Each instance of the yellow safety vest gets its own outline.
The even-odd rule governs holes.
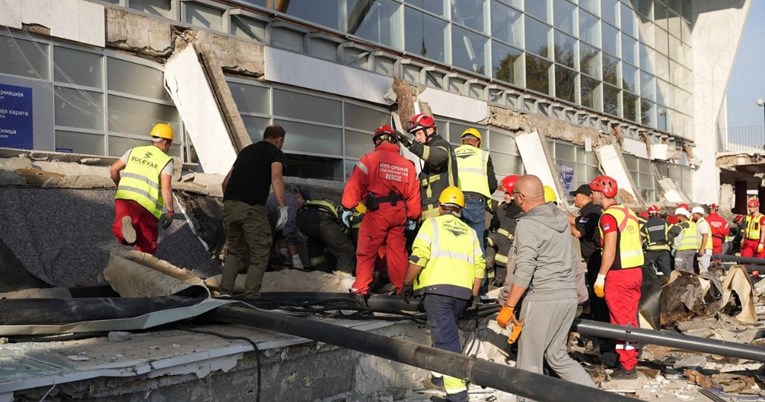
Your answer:
[[[708,222],[702,216],[696,223],[698,229],[698,226],[699,222],[706,222],[709,231],[708,231],[706,244],[704,247],[705,250],[712,250],[713,246],[712,238],[711,227]],[[701,236],[699,233],[699,241],[701,241]]]
[[[475,278],[484,278],[485,263],[481,249],[474,231],[466,224],[457,217],[451,214],[445,214],[427,220],[423,223],[414,241],[410,262],[423,268],[419,275],[414,281],[414,290],[420,293],[430,293],[441,294],[466,299],[471,297]]]
[[[682,238],[679,245],[677,249],[678,251],[693,250],[698,250],[699,242],[697,228],[696,223],[690,220],[686,220],[689,226],[683,230],[682,234]]]
[[[120,172],[120,181],[115,195],[115,199],[131,200],[135,201],[156,217],[160,217],[162,213],[164,204],[160,191],[160,176],[162,171],[172,158],[153,145],[135,147],[130,151],[125,169]]]
[[[310,207],[321,210],[331,215],[336,219],[340,219],[335,205],[329,201],[325,200],[310,200],[305,203],[304,207]]]
[[[467,144],[459,146],[455,150],[455,155],[457,159],[459,188],[464,192],[472,192],[480,194],[486,197],[487,199],[491,197],[488,181],[487,164],[488,166],[489,153],[479,148]]]
[[[744,235],[745,239],[754,240],[760,241],[761,233],[760,220],[763,215],[758,212],[753,215],[749,214],[746,216],[745,223],[745,231]]]
[[[617,258],[614,268],[630,268],[641,267],[644,263],[644,257],[638,219],[632,210],[622,205],[613,205],[604,211],[602,215],[610,215],[614,217],[617,223],[618,235],[618,243]],[[602,239],[604,239],[604,233],[598,224],[600,233]]]

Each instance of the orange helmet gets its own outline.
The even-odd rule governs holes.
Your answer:
[[[512,194],[513,193],[514,187],[520,176],[518,175],[509,175],[502,179],[501,184],[502,187],[506,193],[508,193]]]
[[[616,181],[612,178],[608,176],[602,175],[604,176],[599,176],[592,180],[589,185],[591,190],[601,192],[605,196],[609,198],[615,198],[618,192],[618,187]]]

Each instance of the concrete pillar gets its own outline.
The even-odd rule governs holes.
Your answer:
[[[747,192],[747,181],[735,180],[735,212],[739,214],[746,214]]]

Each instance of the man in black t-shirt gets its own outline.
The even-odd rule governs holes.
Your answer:
[[[275,230],[281,230],[287,222],[288,208],[285,201],[283,174],[286,157],[281,150],[285,139],[285,131],[281,126],[273,125],[265,129],[262,141],[249,145],[240,151],[232,168],[223,182],[224,202],[224,224],[228,245],[228,251],[223,270],[220,292],[222,296],[232,295],[237,274],[249,258],[249,265],[245,287],[245,297],[252,298],[259,297],[264,274],[267,267],[272,240],[271,230],[266,213],[265,205],[272,185],[279,207],[279,215]]]

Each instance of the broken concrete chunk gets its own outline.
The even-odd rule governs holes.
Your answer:
[[[673,367],[677,369],[682,368],[692,368],[701,367],[703,368],[706,364],[706,358],[703,356],[688,356],[679,360],[674,363]]]
[[[108,333],[108,340],[113,342],[117,342],[124,341],[130,339],[132,335],[130,332],[120,331],[112,331]]]

